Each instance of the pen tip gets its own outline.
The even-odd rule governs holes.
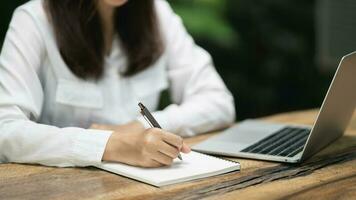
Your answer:
[[[183,160],[180,154],[178,156],[179,160],[183,161],[181,160]]]

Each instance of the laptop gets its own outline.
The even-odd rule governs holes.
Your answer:
[[[273,161],[292,163],[299,163],[310,157],[335,140],[343,135],[346,128],[352,117],[356,103],[356,51],[347,55],[342,58],[324,100],[316,120],[313,126],[295,125],[291,124],[271,123],[259,120],[245,120],[215,136],[194,146],[193,149],[197,151],[210,154],[230,156]]]

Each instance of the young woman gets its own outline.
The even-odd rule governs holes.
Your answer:
[[[210,55],[195,44],[184,28],[179,17],[175,15],[165,0],[33,0],[15,10],[6,36],[0,58],[0,162],[35,163],[52,166],[89,166],[105,161],[120,162],[141,167],[155,167],[171,164],[180,152],[187,153],[191,150],[183,141],[181,136],[191,136],[224,127],[233,122],[235,114],[232,96],[215,70]],[[139,114],[138,102],[143,102],[153,114],[164,130],[150,128]],[[156,111],[160,92],[169,87],[173,103],[161,111]]]

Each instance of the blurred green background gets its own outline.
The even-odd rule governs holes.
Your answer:
[[[216,66],[235,98],[238,120],[282,112],[319,107],[327,90],[333,72],[322,72],[318,67],[315,60],[316,47],[315,42],[315,0],[184,0],[171,0],[172,5],[176,12],[181,15],[185,24],[197,43],[206,49],[212,54]]]
[[[169,0],[173,8],[182,18],[185,25],[197,43],[212,54],[217,69],[235,98],[238,120],[282,112],[319,107],[332,77],[333,71],[322,73],[315,60],[316,49],[315,40],[315,0],[309,0],[183,0]],[[0,40],[1,44],[7,29],[14,8],[27,1],[23,0],[9,0],[2,3],[0,14]]]

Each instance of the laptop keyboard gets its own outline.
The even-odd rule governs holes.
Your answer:
[[[250,153],[263,154],[277,156],[288,157],[292,157],[302,151],[310,132],[310,129],[304,128],[286,127],[267,137],[246,148],[241,151],[243,152]]]

